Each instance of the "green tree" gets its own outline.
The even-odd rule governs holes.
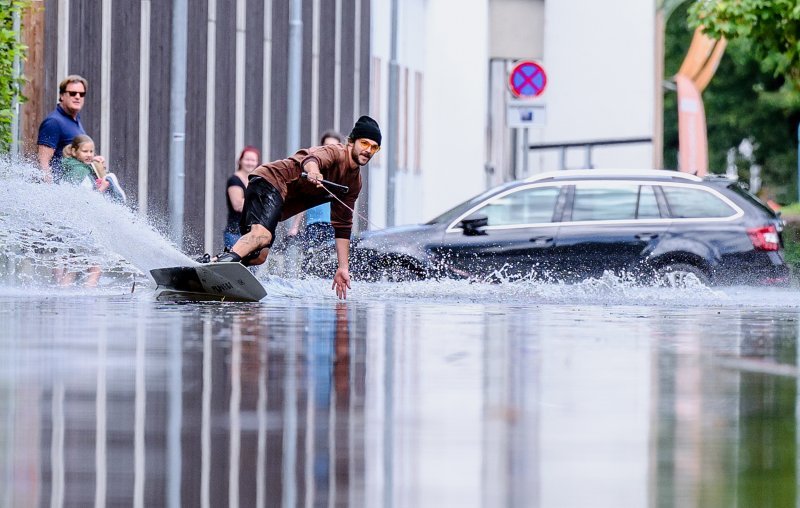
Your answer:
[[[15,77],[13,72],[15,59],[18,58],[20,62],[24,60],[27,48],[19,41],[14,26],[14,17],[20,15],[23,10],[29,6],[31,0],[0,0],[0,153],[9,151],[12,142],[11,127],[13,116],[13,105],[14,99],[23,102],[24,98],[21,93],[21,88],[25,82],[23,76]]]
[[[765,196],[785,204],[796,200],[796,131],[800,115],[800,103],[791,85],[787,85],[787,76],[779,73],[765,64],[763,56],[754,52],[751,42],[740,38],[729,38],[728,47],[713,78],[703,94],[708,132],[710,171],[717,173],[725,173],[728,151],[737,147],[745,137],[755,145],[753,164],[761,165]],[[696,11],[700,3],[687,2],[677,7],[668,20],[666,28],[665,75],[670,76],[676,74],[688,50],[696,21]],[[667,92],[664,103],[664,158],[666,167],[677,167],[678,134],[677,129],[677,94]],[[738,156],[736,162],[742,179],[748,179],[750,163]],[[771,2],[752,0],[737,0],[739,4],[754,3],[766,4]],[[736,3],[719,0],[713,5]]]
[[[800,4],[795,0],[703,0],[693,4],[689,11],[692,26],[703,25],[705,33],[714,38],[724,37],[729,40],[738,40],[747,45],[747,49],[761,62],[764,70],[771,71],[776,75],[785,75],[788,84],[796,91],[800,91]]]

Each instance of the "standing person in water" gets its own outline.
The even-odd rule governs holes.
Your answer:
[[[239,156],[236,171],[229,178],[226,185],[227,223],[223,234],[224,246],[224,251],[229,251],[240,237],[239,225],[241,220],[241,213],[244,205],[245,197],[245,191],[247,187],[249,176],[260,163],[260,153],[257,148],[250,146],[245,146]]]
[[[378,123],[368,116],[361,116],[355,124],[345,144],[333,144],[302,149],[288,158],[267,163],[255,169],[246,190],[240,230],[243,236],[235,243],[230,252],[221,253],[213,260],[221,262],[241,262],[246,265],[259,265],[265,262],[274,239],[277,223],[301,212],[327,202],[331,202],[331,223],[334,230],[338,266],[333,281],[332,287],[339,298],[344,299],[350,286],[349,262],[350,239],[354,206],[362,186],[360,168],[368,163],[379,150],[382,138]],[[322,183],[322,179],[347,187],[347,193]]]
[[[107,191],[110,184],[106,179],[97,177],[93,164],[95,157],[93,140],[85,134],[81,134],[74,137],[69,145],[65,146],[63,150],[63,157],[61,161],[61,182],[83,187],[94,189],[102,193]],[[98,284],[101,274],[101,266],[94,265],[89,267],[85,282],[86,286],[93,287]],[[55,275],[61,285],[68,285],[74,283],[77,276],[77,273],[68,273],[64,270],[58,268]]]

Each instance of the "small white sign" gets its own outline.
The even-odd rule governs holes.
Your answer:
[[[508,127],[517,128],[544,127],[546,123],[546,108],[544,104],[539,102],[535,103],[520,101],[508,101],[506,109],[506,122]]]

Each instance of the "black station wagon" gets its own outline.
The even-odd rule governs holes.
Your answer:
[[[512,280],[525,279],[574,282],[604,275],[605,271],[671,285],[682,285],[695,278],[706,284],[784,284],[790,281],[790,270],[784,261],[782,235],[784,221],[738,182],[714,175],[704,178],[669,170],[567,170],[537,175],[529,179],[507,183],[476,196],[424,224],[399,227],[364,233],[354,242],[352,269],[354,278],[404,280],[437,277],[456,277],[480,280]]]

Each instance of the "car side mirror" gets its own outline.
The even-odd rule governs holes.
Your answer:
[[[464,218],[459,224],[463,230],[463,234],[467,236],[473,236],[486,235],[487,233],[480,228],[488,226],[488,218],[485,214],[477,213]]]

